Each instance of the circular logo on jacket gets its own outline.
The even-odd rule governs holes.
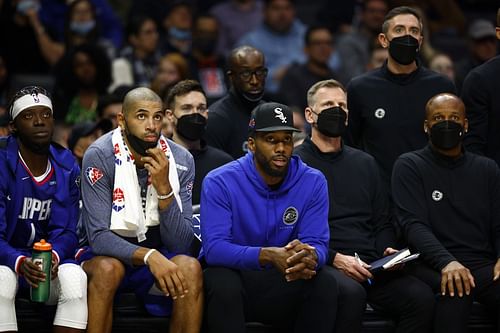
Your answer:
[[[288,207],[285,211],[283,215],[283,223],[287,225],[292,225],[296,223],[298,219],[298,212],[296,208],[294,207]]]
[[[432,193],[432,199],[437,202],[438,201],[442,200],[443,196],[443,193],[438,190],[434,190]]]
[[[386,113],[384,109],[380,108],[379,108],[375,110],[374,114],[376,118],[381,119],[385,117],[385,113]]]

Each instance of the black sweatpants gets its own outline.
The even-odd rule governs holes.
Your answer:
[[[315,277],[309,280],[302,280],[287,282],[282,274],[276,269],[257,271],[242,271],[219,267],[209,267],[204,270],[204,280],[206,304],[206,310],[205,315],[208,332],[219,333],[245,333],[245,322],[254,321],[272,325],[278,332],[333,333],[335,317],[337,310],[337,284],[330,267],[321,268]]]
[[[359,283],[342,272],[334,268],[334,272],[339,288],[339,300],[335,333],[354,333],[361,332],[361,325],[367,301],[375,310],[397,321],[396,332],[400,333],[414,332],[425,333],[430,332],[435,302],[434,294],[429,286],[420,280],[401,271],[389,271],[376,274],[371,285],[367,283]]]
[[[494,262],[481,267],[475,268],[468,267],[472,274],[476,285],[469,296],[465,295],[460,298],[455,291],[455,296],[451,297],[448,293],[444,296],[441,296],[440,288],[441,278],[441,273],[424,264],[415,265],[411,266],[412,274],[424,281],[431,286],[437,297],[436,310],[434,320],[434,333],[446,333],[444,332],[467,333],[467,324],[471,311],[473,301],[477,301],[487,306],[497,320],[497,332],[500,332],[500,280],[493,281],[493,272]]]

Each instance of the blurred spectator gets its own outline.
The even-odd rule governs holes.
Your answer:
[[[75,0],[41,0],[41,6],[39,14],[40,20],[45,28],[54,34],[53,36],[56,41],[62,42],[66,39],[67,25],[67,14]],[[116,50],[120,49],[122,44],[122,25],[113,11],[107,0],[90,0],[95,12],[95,23],[100,29],[100,37],[111,42]]]
[[[443,53],[438,53],[430,60],[429,65],[429,69],[442,74],[448,77],[450,80],[455,81],[455,72],[453,60],[447,55]]]
[[[112,122],[108,119],[103,119],[97,122],[85,121],[75,125],[72,130],[68,142],[68,147],[72,152],[81,166],[84,154],[88,147],[96,140],[105,133],[109,132],[112,128]]]
[[[359,25],[354,27],[352,32],[340,36],[336,46],[338,54],[340,58],[341,66],[338,73],[341,80],[345,83],[349,82],[352,78],[365,72],[371,56],[371,47],[376,40],[381,29],[384,18],[388,10],[388,6],[386,0],[365,0],[362,4],[361,9]]]
[[[0,54],[0,111],[6,109],[7,109],[10,99],[13,94],[10,84],[10,77],[5,58],[2,51]]]
[[[248,32],[253,30],[261,23],[263,7],[261,0],[229,0],[216,5],[212,8],[210,12],[217,20],[219,24],[219,38],[217,48],[218,54],[225,56],[233,49],[239,39]]]
[[[76,47],[61,59],[56,68],[56,84],[53,98],[55,115],[56,119],[62,119],[69,124],[74,124],[86,120],[96,120],[96,109],[99,95],[106,93],[111,81],[111,69],[110,62],[103,50],[95,45],[88,44],[84,44]]]
[[[151,84],[151,89],[157,93],[165,101],[169,89],[179,81],[187,79],[191,77],[188,62],[182,54],[176,52],[164,55],[160,60],[157,72]]]
[[[388,49],[381,46],[379,42],[375,41],[373,44],[371,52],[370,60],[366,67],[367,71],[382,67],[388,57]]]
[[[324,1],[324,3],[318,10],[316,15],[318,24],[327,26],[334,35],[338,35],[351,32],[353,20],[355,19],[356,5],[360,1],[356,0],[344,0],[342,1]]]
[[[66,148],[68,148],[68,141],[71,133],[72,127],[72,126],[60,120],[56,120],[54,123],[54,130],[52,138],[52,142],[53,141]]]
[[[39,1],[23,0],[12,0],[10,1],[4,1],[0,2],[0,44],[4,49],[4,54],[9,73],[12,77],[18,74],[48,74],[50,66],[43,56],[36,39],[35,32],[32,28],[27,13],[31,11],[39,10],[40,6]]]
[[[467,41],[469,51],[465,58],[457,62],[456,67],[456,80],[457,90],[460,92],[465,78],[472,69],[484,63],[497,55],[497,43],[495,27],[490,21],[483,19],[477,19],[470,24]]]
[[[304,35],[306,28],[295,16],[295,8],[292,0],[264,0],[264,13],[263,22],[257,28],[245,35],[238,41],[237,45],[249,45],[258,49],[264,53],[269,71],[266,83],[266,92],[272,95],[278,92],[279,83],[290,65],[295,62],[302,63],[306,60],[303,52],[304,42]]]
[[[145,16],[132,16],[127,26],[127,40],[128,44],[122,51],[119,58],[113,61],[113,87],[124,84],[148,87],[151,83],[155,75],[161,55],[159,48],[159,36],[156,24],[153,19]]]
[[[220,56],[216,53],[216,49],[219,33],[219,29],[217,21],[213,16],[206,14],[197,17],[194,25],[191,64],[191,72],[193,76],[201,84],[209,105],[226,94],[227,90],[224,72],[226,67],[224,57]]]
[[[461,93],[462,98],[466,108],[466,113],[469,124],[469,132],[465,135],[464,142],[466,149],[474,153],[478,153],[493,159],[500,167],[500,96],[498,88],[498,84],[500,79],[500,55],[498,55],[487,62],[473,69],[467,76],[464,81]],[[500,41],[500,8],[497,7],[496,38]]]
[[[96,10],[90,0],[75,0],[69,6],[66,16],[64,31],[64,40],[60,42],[55,40],[47,33],[38,16],[37,10],[29,10],[27,13],[36,35],[42,54],[50,65],[55,65],[67,50],[79,45],[86,43],[98,45],[103,48],[111,60],[115,55],[115,48],[111,41],[102,37],[100,28],[98,24]]]
[[[106,119],[111,121],[111,126],[113,130],[118,127],[117,115],[122,112],[123,99],[117,94],[110,93],[112,94],[107,94],[99,96],[98,101],[97,110],[96,108],[97,115],[97,119],[100,120]]]
[[[179,52],[185,56],[189,56],[191,51],[193,15],[192,8],[190,2],[185,0],[172,0],[170,3],[168,12],[162,21],[161,42],[162,53]]]
[[[309,88],[318,81],[334,78],[337,77],[328,66],[328,62],[333,51],[333,37],[328,28],[321,26],[314,26],[307,29],[305,35],[305,43],[304,52],[307,58],[306,63],[302,64],[293,63],[286,72],[280,84],[278,95],[281,102],[291,107],[296,107],[301,110],[300,115],[307,105],[307,92]]]
[[[2,107],[0,109],[0,137],[4,137],[10,135],[10,127],[9,122],[10,124],[10,118],[9,113],[6,108]]]
[[[245,155],[247,151],[248,127],[251,112],[257,105],[261,104],[264,93],[267,71],[264,54],[259,50],[250,46],[242,46],[233,50],[228,59],[228,69],[227,74],[229,78],[231,86],[228,94],[210,106],[206,133],[205,137],[209,145],[222,150],[229,154],[235,159]]]

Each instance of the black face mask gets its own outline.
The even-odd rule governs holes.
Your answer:
[[[404,35],[406,36],[394,37],[390,42],[389,49],[389,53],[392,58],[397,62],[402,65],[408,65],[415,61],[419,48],[419,44],[417,39],[410,35]]]
[[[344,133],[346,128],[346,124],[347,114],[341,107],[336,106],[324,110],[320,113],[319,113],[316,126],[319,131],[324,135],[330,137],[339,137]]]
[[[205,132],[207,121],[205,117],[198,113],[194,113],[190,114],[178,118],[177,127],[177,132],[183,137],[189,140],[194,141],[198,140],[202,138]]]
[[[205,56],[208,56],[213,54],[217,45],[217,39],[212,37],[208,38],[204,37],[200,37],[195,39],[193,43],[198,50]]]
[[[460,124],[453,121],[442,121],[433,125],[430,131],[430,139],[432,143],[436,148],[448,150],[457,147],[460,143],[462,139],[464,133],[464,129]]]
[[[148,149],[153,148],[157,146],[157,142],[148,142],[143,140],[132,134],[127,130],[126,131],[126,137],[128,142],[133,150],[137,153],[142,156],[146,156],[148,155],[146,151]]]

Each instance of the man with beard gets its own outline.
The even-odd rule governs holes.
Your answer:
[[[54,126],[54,121],[51,100],[44,88],[33,86],[22,88],[15,96],[9,107],[12,135],[0,140],[0,168],[3,172],[0,181],[0,331],[17,331],[15,304],[16,293],[27,295],[30,287],[37,288],[39,283],[50,278],[31,259],[33,244],[44,239],[52,245],[50,296],[46,304],[58,304],[54,322],[54,332],[84,332],[87,324],[87,279],[85,273],[72,259],[78,245],[76,230],[78,215],[80,168],[69,150],[51,142]]]
[[[174,332],[200,332],[203,297],[201,268],[197,259],[181,254],[187,252],[193,238],[191,223],[191,192],[194,175],[193,159],[185,149],[160,135],[164,114],[161,98],[148,88],[136,88],[125,95],[122,113],[118,115],[119,128],[101,137],[90,146],[84,156],[83,163],[82,195],[83,201],[82,221],[87,233],[90,246],[80,251],[78,257],[89,277],[89,333],[111,332],[114,296],[117,292],[131,290],[143,301],[148,312],[154,315],[163,316],[172,313],[169,331]]]
[[[229,93],[225,96],[210,106],[210,111],[208,115],[208,120],[206,138],[209,145],[222,150],[229,154],[235,159],[244,155],[247,151],[247,129],[250,118],[250,114],[255,107],[260,104],[264,93],[264,87],[266,78],[268,71],[265,65],[265,61],[264,56],[261,51],[249,46],[242,46],[233,50],[230,55],[228,61],[229,70],[227,72],[231,85]]]
[[[407,275],[402,269],[372,273],[368,263],[395,252],[395,232],[387,211],[387,198],[382,189],[379,172],[375,160],[368,154],[344,144],[341,136],[345,131],[347,123],[347,97],[343,85],[333,79],[315,83],[308,91],[308,106],[305,110],[306,121],[312,126],[311,138],[306,138],[303,144],[294,151],[305,163],[321,171],[327,177],[329,192],[329,210],[330,242],[327,264],[333,266],[339,289],[339,302],[335,332],[361,332],[362,320],[367,301],[375,310],[397,320],[396,332],[429,332],[433,313],[434,295],[426,284],[414,277]]]
[[[224,152],[208,145],[203,138],[207,124],[208,113],[206,96],[199,82],[192,80],[185,80],[178,83],[170,89],[169,93],[166,100],[167,110],[167,118],[173,125],[173,140],[188,150],[194,156],[195,172],[192,199],[193,204],[200,204],[201,185],[204,178],[210,171],[233,160],[231,156]]]
[[[422,254],[426,266],[415,269],[415,274],[424,279],[439,295],[437,301],[433,332],[467,332],[467,325],[473,301],[478,301],[488,306],[495,316],[499,328],[500,326],[500,170],[494,160],[464,150],[462,140],[468,128],[464,104],[459,98],[451,94],[439,94],[429,100],[426,107],[426,117],[423,128],[429,137],[429,143],[425,148],[402,155],[395,163],[392,179],[392,187],[398,220],[410,245]]]
[[[333,332],[337,302],[337,284],[330,267],[324,266],[327,258],[329,233],[327,218],[328,196],[325,178],[320,172],[307,166],[297,156],[292,156],[294,127],[292,112],[287,106],[276,103],[263,103],[253,110],[249,124],[248,154],[209,173],[203,182],[201,204],[202,257],[208,266],[204,271],[204,283],[207,297],[206,318],[209,332],[245,332],[245,321],[257,321],[272,325],[279,332]]]
[[[390,178],[394,162],[400,154],[424,147],[427,139],[423,132],[421,125],[424,119],[424,111],[425,103],[434,95],[444,92],[455,92],[455,88],[452,82],[444,76],[422,67],[417,55],[423,40],[423,30],[422,21],[419,15],[412,7],[396,7],[386,15],[378,39],[380,44],[389,50],[388,58],[384,65],[380,68],[357,77],[351,80],[347,88],[347,94],[349,98],[349,124],[348,131],[350,135],[345,137],[347,142],[365,151],[374,157],[381,172],[383,185],[386,190],[390,190]]]

